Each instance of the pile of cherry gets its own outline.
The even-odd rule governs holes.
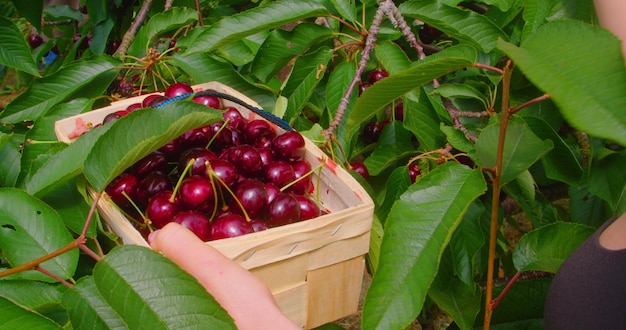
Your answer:
[[[322,210],[313,195],[315,187],[311,179],[312,164],[304,158],[306,152],[304,139],[297,131],[288,131],[278,135],[274,125],[263,119],[246,120],[235,107],[223,107],[220,99],[213,96],[196,96],[193,101],[223,111],[223,120],[188,131],[135,163],[110,183],[105,190],[113,202],[131,218],[133,223],[144,235],[154,228],[160,228],[170,222],[176,222],[188,228],[204,241],[214,240],[238,236],[317,217],[328,211]],[[141,104],[134,104],[125,109],[110,114],[103,120],[105,124],[137,109],[154,106],[159,102],[192,92],[192,88],[183,82],[169,85],[162,96],[149,95]]]

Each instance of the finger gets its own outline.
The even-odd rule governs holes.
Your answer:
[[[198,239],[196,235],[177,223],[171,223],[152,233],[149,238],[152,248],[159,251],[197,279],[207,290],[233,318],[239,329],[259,329],[265,319],[275,328],[277,318],[284,318],[277,306],[272,294],[262,281],[241,266],[225,256],[213,247]]]

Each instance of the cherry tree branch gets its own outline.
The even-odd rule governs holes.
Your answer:
[[[373,48],[384,16],[385,8],[391,0],[387,0],[381,3],[375,14],[373,21],[366,39],[366,43],[354,77],[341,100],[333,120],[327,129],[323,133],[326,137],[328,141],[332,140],[331,137],[341,121],[349,103],[350,96],[359,81],[364,69],[368,62],[370,57],[370,53]]]
[[[115,53],[115,55],[125,55],[130,45],[134,39],[141,26],[144,24],[147,19],[149,11],[152,5],[152,0],[144,0],[144,1],[137,15],[129,28],[124,35],[120,44],[118,48]]]

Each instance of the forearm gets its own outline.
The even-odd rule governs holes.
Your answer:
[[[594,4],[596,9],[597,15],[602,26],[610,31],[622,40],[622,53],[626,55],[626,1],[622,0],[594,0]]]

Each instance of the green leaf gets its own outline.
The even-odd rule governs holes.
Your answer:
[[[419,144],[418,149],[428,151],[442,147],[446,141],[446,136],[443,130],[438,128],[442,124],[436,111],[431,104],[425,92],[410,91],[403,99],[404,117],[403,125],[417,137]]]
[[[346,61],[338,64],[330,74],[325,87],[325,104],[327,109],[324,113],[328,115],[328,123],[333,120],[343,97],[348,92],[350,85],[356,74],[356,66],[354,62]],[[352,136],[347,134],[345,127],[345,121],[341,121],[336,133],[339,144],[345,151],[349,151],[349,146]],[[355,86],[350,94],[349,101],[344,113],[344,117],[349,115],[358,95],[358,86]]]
[[[12,134],[7,134],[0,132],[0,150],[2,149],[5,144],[9,141],[10,141]]]
[[[104,299],[98,291],[93,277],[87,276],[82,278],[70,289],[64,294],[62,302],[68,312],[71,323],[75,328],[94,329],[128,329],[128,327],[115,311]]]
[[[82,113],[91,109],[94,101],[86,98],[78,98],[66,103],[60,104],[52,108],[50,112],[38,119],[28,131],[26,135],[27,140],[35,140],[31,143],[26,143],[22,151],[22,175],[20,179],[18,187],[27,189],[26,184],[34,174],[56,154],[68,146],[61,142],[55,143],[51,143],[58,140],[55,131],[55,122],[62,119]],[[56,179],[58,178],[52,177],[46,179]],[[62,182],[57,183],[62,184]]]
[[[50,21],[74,20],[78,22],[84,22],[85,20],[83,15],[78,8],[71,7],[70,5],[49,5],[44,8],[43,13],[48,17],[45,17],[52,20]]]
[[[347,120],[346,130],[350,131],[358,127],[369,119],[380,109],[406,93],[414,89],[429,83],[441,76],[472,65],[476,60],[476,50],[472,47],[464,45],[459,45],[448,48],[436,54],[427,57],[410,68],[397,73],[379,81],[364,91],[357,101]]]
[[[57,188],[46,195],[41,199],[46,203],[52,207],[58,212],[66,226],[75,234],[81,234],[89,214],[90,206],[77,188],[77,178],[67,181],[63,184],[60,184]],[[93,217],[89,227],[86,233],[86,238],[94,238],[97,234],[97,229],[98,213],[96,212]]]
[[[105,125],[89,131],[82,135],[78,138],[66,148],[52,156],[49,160],[36,170],[30,177],[25,180],[24,185],[27,192],[35,196],[44,196],[76,176],[80,174],[83,170],[83,166],[89,152],[93,147],[96,142],[112,125]]]
[[[164,256],[148,248],[134,245],[124,245],[114,249],[94,267],[94,278],[96,287],[105,300],[125,322],[130,329],[154,329],[191,328],[201,325],[208,329],[235,329],[234,323],[230,317],[199,283],[195,278],[185,272]],[[142,265],[141,269],[136,265]]]
[[[618,209],[619,201],[624,199],[626,194],[626,173],[624,170],[626,167],[626,155],[614,152],[610,152],[609,154],[599,159],[592,163],[589,175],[588,187],[590,192],[599,197],[607,201],[613,211]]]
[[[541,159],[548,178],[561,181],[571,185],[577,185],[580,180],[583,173],[582,167],[578,159],[574,153],[558,134],[548,123],[541,119],[536,117],[524,117],[523,120],[538,137],[545,140],[551,140],[554,144],[554,148]]]
[[[43,10],[44,6],[44,0],[34,0],[30,1],[14,0],[10,0],[17,9],[20,15],[28,20],[28,21],[37,31],[41,31],[42,15]]]
[[[135,56],[141,56],[145,55],[146,50],[154,39],[163,33],[174,30],[198,20],[198,14],[195,9],[184,7],[172,7],[171,9],[154,15],[142,26],[128,49],[127,54]]]
[[[384,69],[385,68],[391,75],[406,69],[412,64],[406,54],[399,45],[393,42],[389,41],[384,41],[375,46],[375,53],[378,60]]]
[[[115,71],[115,65],[120,63],[110,57],[106,56],[96,56],[89,60],[76,62],[63,68],[51,75],[34,81],[30,87],[11,102],[0,115],[0,120],[5,122],[16,123],[27,120],[36,120],[50,110],[53,106],[70,98],[77,91],[102,75]]]
[[[364,162],[369,171],[370,175],[375,176],[379,174],[398,161],[415,154],[415,151],[411,143],[411,134],[408,130],[404,129],[400,122],[395,121],[385,126],[375,148],[370,155],[366,158]]]
[[[444,84],[434,89],[434,93],[440,95],[445,98],[465,98],[474,99],[479,101],[483,103],[486,108],[486,103],[485,96],[477,89],[471,85],[465,84],[450,83],[448,84]]]
[[[211,52],[229,43],[257,33],[270,30],[288,23],[311,17],[316,17],[325,15],[329,12],[324,6],[316,1],[307,1],[287,0],[266,3],[262,5],[234,15],[228,16],[210,26],[197,28],[199,31],[192,40],[179,39],[182,45],[190,45],[184,55],[200,52]]]
[[[523,18],[526,23],[523,28],[521,39],[523,41],[528,37],[533,35],[536,31],[539,26],[545,23],[550,13],[551,8],[553,5],[553,1],[535,0],[527,0],[522,15]]]
[[[382,225],[377,216],[374,216],[370,237],[370,244],[367,256],[367,260],[370,273],[374,274],[378,268],[380,251],[380,246],[384,233],[383,225]]]
[[[183,100],[171,103],[159,109],[146,108],[135,111],[113,122],[110,129],[104,133],[96,142],[86,158],[84,166],[84,173],[93,188],[99,191],[103,191],[107,184],[133,164],[161,146],[190,129],[206,125],[222,119],[222,113],[218,111],[197,103]]]
[[[17,184],[21,169],[21,146],[25,141],[25,135],[13,133],[6,136],[7,141],[0,149],[0,186],[9,187],[13,187]]]
[[[453,7],[442,4],[435,0],[413,0],[401,4],[399,7],[401,14],[406,17],[418,19],[436,28],[445,33],[449,34],[463,43],[470,44],[478,48],[487,53],[494,49],[498,39],[508,40],[506,34],[494,23],[484,16],[470,10]]]
[[[0,249],[3,255],[13,267],[20,265],[53,252],[72,242],[73,238],[66,228],[57,212],[46,204],[23,191],[13,188],[0,188]],[[67,279],[73,276],[78,260],[78,249],[73,249],[54,258],[41,263],[40,266],[62,278]],[[27,271],[15,275],[19,278],[47,281],[55,281],[54,279],[36,271]]]
[[[453,318],[455,323],[462,329],[472,329],[472,325],[480,309],[482,292],[481,288],[475,284],[469,287],[459,280],[455,279],[448,286],[444,288],[433,286],[429,292],[429,295],[441,310]]]
[[[571,125],[591,135],[610,140],[626,146],[626,93],[626,70],[619,40],[613,34],[598,26],[591,26],[580,21],[560,20],[547,23],[539,27],[533,35],[528,37],[520,48],[501,40],[497,46],[506,53],[531,82],[549,95],[559,107],[563,115]],[[555,44],[560,46],[552,49]],[[597,51],[603,49],[602,53]]]
[[[53,321],[38,314],[23,308],[4,298],[0,297],[0,329],[4,329],[8,330],[13,329],[32,329],[34,330],[61,329],[61,326]]]
[[[357,16],[355,2],[357,1],[351,0],[330,0],[330,1],[339,14],[341,18],[353,23],[357,20]]]
[[[0,17],[0,34],[2,37],[2,46],[0,49],[0,65],[4,65],[25,72],[34,76],[40,76],[38,68],[33,57],[29,46],[24,38],[24,36],[15,24],[10,20],[4,17]]]
[[[49,318],[60,324],[68,322],[66,310],[61,306],[60,300],[63,293],[67,288],[59,283],[46,283],[37,281],[23,280],[0,280],[0,296],[9,300],[21,307],[40,314]]]
[[[550,272],[555,273],[568,256],[586,239],[596,230],[594,228],[579,224],[563,222],[557,222],[534,230],[522,236],[517,244],[513,254],[513,261],[515,268],[519,271],[526,271],[533,270]]]
[[[454,268],[454,272],[461,281],[467,286],[471,287],[474,283],[475,269],[474,270],[475,259],[480,251],[485,245],[487,239],[482,233],[480,220],[486,211],[482,203],[476,202],[470,205],[462,220],[452,236],[449,247]]]
[[[315,43],[322,39],[330,37],[332,31],[325,27],[311,23],[301,23],[296,25],[293,29],[289,31],[280,29],[273,30],[261,46],[251,66],[250,74],[254,76],[263,82],[268,82],[277,72],[285,67],[293,57],[301,54]]]
[[[384,191],[384,195],[380,199],[375,210],[377,217],[383,226],[385,225],[388,214],[396,200],[404,193],[411,184],[407,166],[397,166],[387,178]]]
[[[506,129],[502,159],[501,180],[502,184],[510,181],[526,170],[544,155],[553,148],[553,143],[549,140],[541,140],[530,130],[526,124],[512,116]],[[495,168],[499,140],[500,128],[500,124],[490,124],[481,131],[476,142],[476,148],[477,154],[484,167],[489,168]]]
[[[499,330],[504,330],[508,329],[513,330],[519,329],[536,330],[544,330],[543,319],[544,306],[551,281],[548,277],[530,280],[516,281],[493,311],[490,329]],[[483,315],[480,313],[476,320],[478,324],[474,324],[474,329],[482,328]],[[494,287],[494,297],[497,297],[503,290],[505,286]],[[524,305],[524,309],[519,307]],[[484,300],[482,304],[484,307]]]
[[[422,307],[428,290],[436,274],[440,258],[452,235],[470,204],[486,191],[486,184],[480,171],[470,169],[464,166],[451,162],[436,168],[424,176],[407,190],[394,205],[387,219],[383,241],[381,247],[380,263],[366,296],[363,311],[363,329],[398,329],[406,326],[415,319]]]
[[[332,50],[326,47],[320,47],[317,51],[302,56],[297,59],[290,75],[281,93],[284,96],[288,98],[288,105],[285,113],[283,119],[290,122],[299,115],[313,93],[315,88],[324,76],[325,69],[333,54]]]
[[[241,93],[254,100],[265,109],[273,109],[277,97],[272,93],[255,86],[248,81],[228,63],[221,61],[206,53],[200,53],[187,56],[183,56],[177,53],[173,57],[169,62],[178,67],[192,78],[196,84],[213,81],[217,81],[237,90]]]

